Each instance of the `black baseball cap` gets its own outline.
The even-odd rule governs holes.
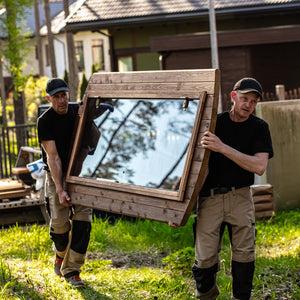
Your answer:
[[[240,80],[234,85],[233,91],[237,90],[240,91],[242,93],[248,93],[252,92],[256,93],[262,100],[262,87],[261,85],[256,79],[252,78],[244,78]]]
[[[62,79],[58,78],[52,78],[54,79],[50,79],[47,83],[46,88],[47,95],[48,93],[51,97],[52,96],[56,93],[62,91],[69,91],[69,89],[66,82]]]

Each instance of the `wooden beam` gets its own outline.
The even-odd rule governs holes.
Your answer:
[[[293,26],[282,26],[267,28],[260,28],[248,30],[220,31],[217,33],[218,45],[219,48],[226,47],[231,47],[252,45],[273,44],[277,43],[298,42],[300,41],[300,25],[295,25]],[[197,33],[193,34],[189,34],[165,36],[158,36],[150,38],[151,51],[157,52],[186,50],[197,49],[210,49],[210,37],[209,33]]]

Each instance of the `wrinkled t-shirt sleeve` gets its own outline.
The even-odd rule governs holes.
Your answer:
[[[46,120],[42,119],[38,119],[38,124],[37,122],[38,128],[38,134],[39,142],[49,140],[54,140],[55,138],[54,139],[53,131],[48,121],[47,123]]]
[[[256,137],[253,149],[254,154],[257,153],[263,152],[264,153],[269,153],[269,159],[273,157],[274,154],[273,153],[272,141],[270,132],[268,124],[266,122],[262,121],[257,127],[256,133]]]

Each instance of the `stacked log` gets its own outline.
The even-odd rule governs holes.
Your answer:
[[[255,215],[256,219],[267,218],[271,218],[274,214],[273,192],[273,186],[270,184],[261,184],[259,185],[253,185],[251,186],[251,190],[255,208]]]

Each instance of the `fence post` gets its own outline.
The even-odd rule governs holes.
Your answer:
[[[281,84],[280,85],[276,85],[275,87],[276,93],[278,100],[285,100],[285,86]]]

